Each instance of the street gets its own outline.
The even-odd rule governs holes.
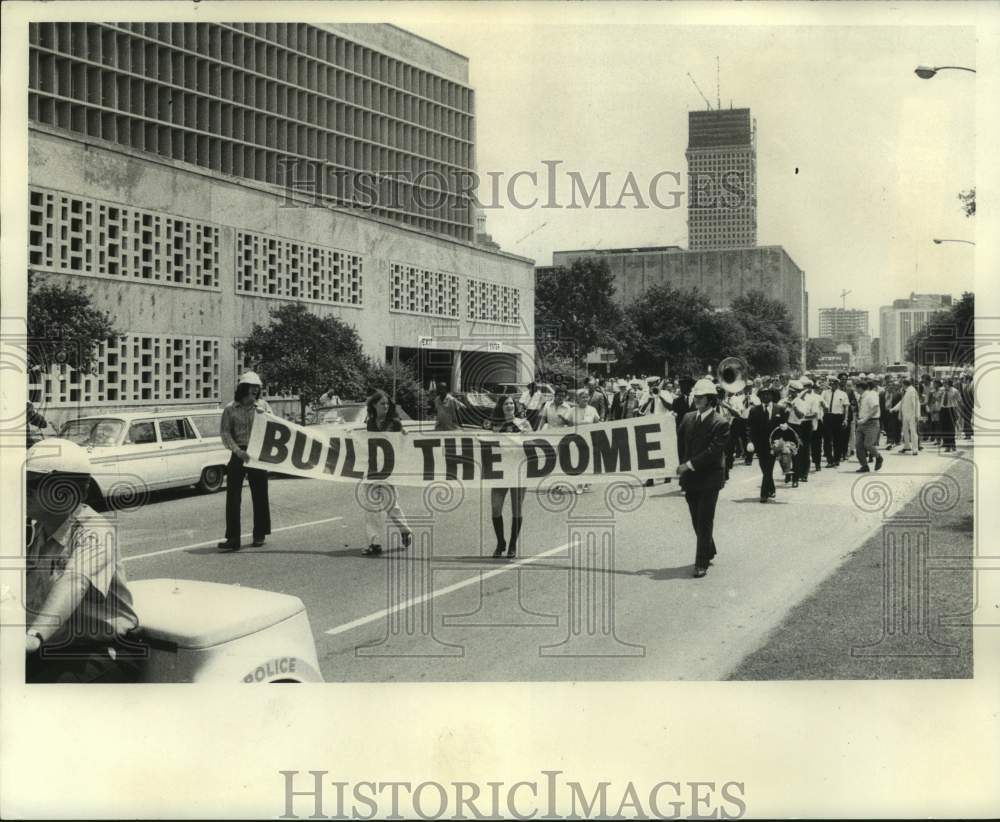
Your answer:
[[[917,457],[888,455],[882,472],[857,475],[854,461],[814,474],[796,489],[778,483],[777,500],[762,506],[758,500],[760,470],[738,463],[719,499],[715,532],[719,553],[706,579],[691,579],[695,543],[684,500],[675,483],[633,488],[607,506],[603,487],[558,501],[529,493],[518,560],[494,560],[488,493],[465,491],[465,498],[426,498],[423,488],[400,488],[400,502],[414,532],[414,546],[405,551],[392,539],[382,557],[364,557],[364,514],[352,484],[272,477],[270,488],[273,533],[262,548],[251,548],[248,532],[240,552],[219,555],[214,547],[223,530],[224,494],[206,495],[187,489],[155,494],[141,510],[118,513],[120,543],[129,579],[164,578],[201,579],[294,594],[306,604],[324,678],[328,681],[459,681],[716,680],[725,678],[801,602],[884,522],[883,504],[891,514],[948,469],[970,471],[971,448],[949,456],[929,449]],[[244,528],[250,528],[250,498],[244,488]]]

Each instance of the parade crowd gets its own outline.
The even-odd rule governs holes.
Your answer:
[[[498,433],[523,434],[647,415],[672,417],[677,433],[677,476],[688,507],[697,542],[693,577],[704,577],[718,554],[713,531],[718,496],[736,462],[751,466],[755,459],[761,471],[760,503],[775,497],[774,468],[779,464],[784,483],[796,487],[824,467],[835,468],[854,457],[860,472],[881,469],[887,451],[916,455],[929,443],[945,452],[955,451],[957,437],[972,438],[973,383],[971,373],[958,380],[876,378],[875,374],[815,378],[808,373],[796,378],[787,375],[722,386],[710,378],[669,380],[650,377],[601,382],[592,377],[572,393],[558,386],[550,398],[534,383],[519,397],[499,396],[486,426]],[[133,682],[144,650],[112,523],[85,504],[93,474],[88,451],[69,440],[51,438],[28,449],[26,469],[27,525],[27,582],[26,679],[30,682]],[[240,550],[242,483],[249,482],[253,507],[252,545],[262,546],[271,531],[267,470],[250,466],[247,449],[255,415],[269,412],[257,374],[248,371],[239,378],[233,401],[225,407],[221,422],[221,439],[230,452],[225,503],[225,537],[217,546],[222,553]],[[401,550],[408,548],[413,538],[394,488],[388,483],[364,479],[367,555],[381,555],[383,535],[397,533]],[[491,488],[491,516],[497,542],[493,557],[516,558],[524,514],[526,488]],[[404,433],[394,401],[384,392],[376,390],[367,399],[366,431]],[[463,403],[441,383],[432,398],[436,430],[462,429]],[[509,531],[503,517],[508,497],[512,516]]]

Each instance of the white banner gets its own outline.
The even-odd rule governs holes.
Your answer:
[[[605,483],[630,478],[642,480],[672,476],[677,463],[676,438],[673,415],[657,415],[589,425],[515,434],[498,434],[486,430],[466,429],[456,431],[412,430],[406,433],[371,433],[361,429],[330,432],[297,425],[269,414],[257,414],[254,419],[249,445],[250,467],[291,475],[346,482],[381,481],[402,486],[443,482],[532,489],[560,480],[572,483]]]

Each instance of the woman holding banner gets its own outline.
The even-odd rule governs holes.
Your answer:
[[[403,547],[408,548],[413,537],[404,514],[398,504],[397,493],[394,487],[384,482],[366,482],[366,512],[365,516],[368,546],[362,553],[369,556],[382,554],[381,540],[387,521],[391,521],[399,530]],[[368,432],[402,432],[402,427],[395,404],[383,390],[376,390],[367,400],[366,428]],[[377,507],[373,507],[373,503],[377,503]]]
[[[522,508],[527,489],[516,487],[491,488],[491,510],[492,522],[498,543],[492,556],[499,558],[503,556],[505,548],[507,558],[516,558],[517,542],[522,522]],[[499,398],[494,408],[492,429],[496,433],[527,433],[532,430],[529,422],[515,418],[515,404],[510,395]],[[509,542],[504,539],[503,505],[509,491],[511,502],[511,530]]]

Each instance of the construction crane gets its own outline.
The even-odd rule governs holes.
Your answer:
[[[843,310],[846,310],[846,296],[853,292],[850,290],[842,290],[841,294]]]
[[[705,102],[708,110],[712,109],[711,103],[708,99],[704,94],[693,77],[690,72],[686,72],[689,78],[696,89],[702,98]]]

